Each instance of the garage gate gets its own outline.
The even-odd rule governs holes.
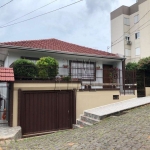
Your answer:
[[[76,106],[75,91],[27,91],[23,91],[19,90],[19,95],[18,104],[19,102],[18,109],[18,125],[22,127],[22,134],[24,135],[54,131],[58,130],[71,129],[73,124],[77,123],[76,122]]]

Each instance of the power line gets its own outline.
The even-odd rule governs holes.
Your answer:
[[[150,11],[149,9],[146,14],[142,17],[141,18],[137,23],[139,23]],[[124,37],[124,33],[123,35],[113,42],[111,43],[113,43],[117,42],[120,38]],[[130,29],[126,31],[128,32],[137,24],[135,24],[129,28]]]
[[[146,25],[148,26],[142,27],[149,22],[150,22],[150,20],[149,20],[143,24],[135,30],[134,31],[130,33],[130,37],[133,36],[136,30],[140,29],[140,31],[144,29],[150,25],[150,24]],[[119,41],[111,46],[112,47],[124,40],[124,37],[123,39]],[[144,27],[141,29],[139,28]]]
[[[0,8],[1,8],[8,4],[12,2],[14,0],[8,1],[10,2],[3,4],[5,5],[0,6]]]
[[[57,11],[65,8],[80,2],[84,0],[80,0],[78,1],[67,5],[54,10],[44,13],[40,15],[38,15],[34,17],[32,17],[28,19],[14,23],[10,24],[0,27],[1,28],[3,28],[17,24],[19,24],[33,19],[46,15]]]
[[[42,6],[43,7],[40,7],[32,11],[21,16],[8,22],[1,26],[0,27],[2,27],[10,23],[22,18],[34,12],[47,6],[57,1],[58,0],[55,0],[47,4]]]

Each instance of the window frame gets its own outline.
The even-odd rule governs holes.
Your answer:
[[[134,24],[137,24],[139,21],[139,14],[138,14],[134,16]]]
[[[129,35],[125,35],[125,39],[126,41],[130,41],[130,36]]]
[[[136,40],[140,38],[140,32],[136,32],[135,34],[135,38]]]
[[[140,56],[141,55],[141,51],[140,47],[138,47],[136,48],[135,49],[135,56]],[[137,54],[137,49],[139,50],[139,54]]]
[[[94,74],[92,79],[88,78],[90,79],[83,79],[78,77],[77,76],[78,80],[85,81],[96,81],[96,62],[80,61],[77,61],[69,60],[69,74],[72,79],[71,72],[71,63],[79,63],[92,64],[94,69],[93,70]],[[77,67],[77,69],[78,69],[78,68]]]
[[[125,56],[127,57],[131,57],[131,50],[127,49],[125,49]],[[127,55],[128,54],[130,55]]]
[[[124,25],[130,26],[130,19],[125,17],[124,18]]]

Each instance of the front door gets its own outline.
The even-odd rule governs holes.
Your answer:
[[[111,83],[110,78],[111,68],[113,68],[113,65],[103,65],[103,83],[107,83],[107,84]],[[112,86],[110,85],[104,85],[103,88],[112,88]]]

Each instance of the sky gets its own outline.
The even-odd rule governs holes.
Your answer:
[[[107,47],[111,46],[111,41],[110,18],[110,12],[123,5],[130,6],[136,2],[136,0],[83,0],[80,2],[73,5],[46,15],[44,15],[35,19],[31,20],[25,22],[2,28],[7,23],[21,16],[34,10],[51,2],[54,2],[31,14],[21,18],[11,23],[19,22],[33,17],[51,11],[78,1],[79,0],[55,0],[57,1],[51,0],[14,0],[10,3],[1,8],[1,6],[10,1],[10,0],[0,0],[0,42],[18,41],[25,40],[48,39],[53,38],[72,43],[100,50],[107,51]],[[111,52],[110,48],[108,51]]]

